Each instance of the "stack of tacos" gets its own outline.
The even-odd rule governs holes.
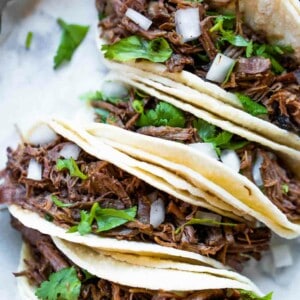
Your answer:
[[[36,127],[28,137],[28,142],[19,146],[15,151],[8,149],[8,164],[2,175],[4,182],[0,189],[1,201],[9,204],[9,210],[13,217],[12,225],[21,232],[25,242],[18,275],[21,295],[26,299],[193,299],[201,297],[205,299],[260,299],[261,293],[248,279],[228,269],[228,264],[239,269],[243,262],[252,256],[258,259],[263,251],[268,248],[270,233],[267,228],[251,226],[251,222],[240,217],[213,219],[216,215],[201,207],[194,196],[189,197],[189,190],[197,191],[178,176],[160,167],[129,156],[91,137],[85,130],[68,123],[57,120],[49,124],[55,132],[53,141],[37,145],[29,142],[36,141],[35,133],[41,127]],[[205,214],[206,218],[196,217]]]

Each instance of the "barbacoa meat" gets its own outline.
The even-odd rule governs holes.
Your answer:
[[[216,290],[209,290],[194,292],[181,293],[181,295],[170,292],[148,290],[140,288],[133,288],[120,285],[110,281],[93,277],[87,280],[85,278],[84,273],[79,267],[75,265],[55,246],[50,237],[32,229],[27,228],[14,218],[12,218],[12,226],[21,233],[24,240],[30,248],[31,259],[25,261],[27,269],[13,275],[18,276],[26,276],[32,285],[37,287],[44,281],[48,280],[51,274],[64,268],[73,266],[77,271],[77,275],[81,283],[81,288],[78,300],[104,300],[108,299],[115,300],[156,300],[197,299],[212,300],[217,299],[240,300],[240,295],[239,291],[222,289]],[[64,263],[57,264],[57,260]],[[39,247],[43,243],[43,248]]]
[[[276,77],[277,71],[273,70],[271,63],[275,58],[267,56],[263,53],[259,56],[248,57],[245,47],[237,47],[223,40],[219,31],[210,31],[214,25],[215,17],[210,13],[224,10],[231,1],[227,0],[197,2],[193,1],[174,0],[166,1],[139,1],[117,0],[107,0],[103,1],[96,1],[97,10],[105,17],[98,23],[101,30],[101,37],[111,44],[129,36],[137,35],[147,40],[162,37],[168,41],[173,51],[171,58],[166,63],[167,69],[171,72],[190,71],[204,79],[213,60],[219,52],[238,61],[227,83],[220,84],[224,88],[232,92],[239,92],[249,96],[268,108],[269,121],[286,130],[299,134],[300,130],[299,117],[299,95],[290,89],[290,84],[299,84],[299,66],[289,55],[282,55],[276,58],[289,75],[282,74]],[[201,37],[191,42],[183,43],[180,35],[176,32],[175,15],[176,10],[189,7],[198,8],[201,22]],[[236,6],[235,28],[230,29],[240,35],[246,40],[263,45],[268,43],[265,37],[259,32],[254,32],[243,23],[241,14],[239,10],[239,1],[234,1]],[[124,15],[129,7],[134,9],[152,21],[152,26],[146,31]],[[285,93],[277,94],[276,83],[282,82],[282,89],[291,92],[292,96]],[[274,102],[281,102],[281,109]],[[258,55],[254,49],[253,54]],[[287,105],[284,109],[282,105]],[[298,99],[292,101],[292,98]]]
[[[77,162],[79,169],[89,177],[84,181],[76,177],[70,177],[68,171],[56,171],[56,161],[60,150],[68,141],[60,137],[54,142],[45,146],[20,145],[16,151],[8,150],[8,160],[7,167],[3,173],[5,182],[0,188],[0,203],[13,203],[30,210],[36,212],[44,218],[50,219],[55,223],[67,229],[80,223],[80,213],[82,209],[89,211],[94,203],[99,203],[100,207],[106,208],[123,209],[137,206],[138,210],[136,219],[116,228],[96,234],[122,239],[155,243],[165,246],[195,252],[218,259],[226,264],[230,264],[237,269],[241,269],[241,263],[251,257],[260,258],[262,251],[267,250],[271,234],[267,228],[255,228],[245,224],[236,224],[230,233],[226,232],[226,226],[220,226],[214,230],[208,226],[186,226],[179,232],[175,230],[184,225],[189,219],[195,218],[196,213],[202,209],[188,204],[156,189],[134,176],[127,173],[108,162],[100,161],[81,150]],[[149,222],[151,203],[158,198],[162,199],[166,210],[165,221],[155,229]],[[37,181],[26,178],[28,165],[31,158],[36,159],[43,167],[43,177],[41,181]],[[57,207],[51,199],[51,195],[56,195],[62,202],[72,205],[69,207]],[[13,185],[18,192],[11,193]],[[230,223],[236,223],[232,219]]]

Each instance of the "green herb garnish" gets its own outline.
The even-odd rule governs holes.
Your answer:
[[[69,24],[65,23],[62,19],[58,18],[57,22],[63,30],[61,39],[60,44],[57,50],[56,54],[54,58],[54,69],[56,69],[65,61],[70,61],[75,51],[85,37],[89,29],[89,26],[85,26],[74,24]]]
[[[181,226],[176,229],[175,234],[177,234],[181,232],[185,226],[192,225],[201,225],[208,226],[206,225],[221,226],[229,226],[233,227],[237,225],[238,224],[230,223],[225,223],[216,221],[212,219],[208,219],[204,218],[202,219],[197,218],[193,218]]]
[[[136,215],[137,211],[137,207],[135,206],[131,208],[123,210],[119,210],[111,208],[101,208],[98,203],[94,203],[89,213],[85,211],[81,211],[81,218],[80,222],[77,226],[73,226],[68,232],[74,232],[78,231],[82,235],[92,232],[92,225],[95,220],[97,224],[97,232],[101,232],[109,230],[124,224],[129,221],[133,221]]]
[[[146,113],[142,114],[141,115],[136,124],[136,125],[140,127],[149,126],[157,126],[155,127],[164,126],[179,127],[183,128],[185,125],[185,118],[183,113],[181,110],[170,104],[165,102],[159,102],[155,108],[150,110],[146,111]]]
[[[90,91],[80,96],[80,100],[90,103],[92,101],[103,101],[108,102],[114,104],[118,104],[121,102],[123,102],[128,101],[128,97],[125,97],[121,99],[118,97],[110,97],[106,96],[103,92],[99,91]]]
[[[36,291],[35,294],[39,299],[46,300],[58,300],[56,299],[65,300],[76,300],[79,298],[81,286],[81,283],[77,276],[77,273],[74,267],[64,268],[57,272],[51,274],[48,281],[44,281]]]
[[[199,135],[203,142],[207,143],[211,143],[214,147],[219,157],[221,153],[221,149],[225,149],[236,150],[242,148],[249,143],[248,141],[244,140],[238,141],[234,141],[232,140],[234,136],[232,133],[225,131],[219,131],[216,126],[213,125],[201,119],[200,119],[193,121],[193,127],[197,129]]]
[[[33,32],[28,32],[26,37],[25,46],[25,47],[27,50],[30,49],[33,37]]]
[[[254,292],[250,291],[243,290],[239,290],[240,294],[242,298],[240,299],[245,300],[272,300],[273,292],[270,293],[262,297],[257,296]]]
[[[154,62],[164,62],[170,58],[173,52],[168,43],[164,38],[156,38],[150,41],[147,41],[137,36],[132,36],[123,39],[111,45],[103,45],[101,49],[104,52],[105,58],[113,60],[121,61],[123,62],[141,58]]]
[[[58,159],[56,165],[57,170],[60,171],[65,170],[65,169],[69,170],[71,176],[76,177],[78,177],[84,180],[88,178],[88,176],[81,172],[77,164],[72,157],[69,159]]]
[[[104,109],[100,108],[95,108],[94,110],[96,114],[100,116],[100,119],[101,123],[107,123],[107,121],[110,115],[110,112]]]
[[[72,206],[73,205],[69,203],[65,203],[61,201],[60,201],[58,197],[54,195],[51,195],[51,199],[57,207],[64,208]]]
[[[282,191],[284,194],[288,194],[289,190],[289,185],[287,184],[282,184]]]
[[[240,93],[235,93],[235,94],[238,98],[246,112],[254,116],[266,114],[268,113],[268,111],[266,107],[254,101],[249,97]]]

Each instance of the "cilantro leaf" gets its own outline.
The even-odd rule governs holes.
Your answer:
[[[192,225],[201,225],[208,226],[206,225],[224,226],[229,226],[233,227],[237,225],[238,224],[230,223],[218,222],[218,221],[211,219],[204,218],[202,219],[197,218],[193,218],[181,226],[176,229],[175,234],[177,234],[182,231],[185,226]]]
[[[241,297],[242,300],[272,300],[273,293],[272,292],[262,297],[257,296],[254,292],[250,291],[243,290],[239,290]]]
[[[289,185],[285,183],[286,184],[282,184],[281,189],[282,187],[282,191],[284,194],[288,194],[289,190]]]
[[[128,222],[129,221],[133,221],[135,216],[136,216],[137,211],[137,207],[135,205],[134,207],[127,209],[123,210],[119,210],[107,208],[100,208],[100,206],[97,212],[95,217],[97,222],[98,228],[97,232],[101,232],[106,231],[124,224]]]
[[[211,143],[214,147],[218,155],[220,155],[221,151],[221,149],[226,149],[237,150],[243,147],[247,144],[249,143],[249,142],[245,140],[239,141],[234,141],[232,140],[234,136],[232,133],[226,131],[222,131],[220,132],[217,128],[217,127],[201,119],[200,119],[193,121],[193,127],[197,129],[199,135],[202,140],[203,141],[207,143]]]
[[[54,69],[56,69],[65,61],[70,61],[75,51],[85,37],[89,29],[89,26],[85,26],[74,24],[69,24],[65,23],[60,17],[57,21],[63,31],[59,47],[58,48],[56,54],[54,58]]]
[[[131,37],[121,39],[121,40],[111,45],[103,45],[101,49],[104,52],[105,58],[119,61],[123,62],[136,59],[141,58],[154,62],[164,62],[170,58],[173,52],[168,43],[164,38],[156,38],[150,41],[147,41],[137,36],[129,36]]]
[[[265,114],[269,113],[268,112],[267,108],[260,104],[254,101],[249,97],[240,93],[235,93],[242,105],[245,110],[245,111],[254,116]]]
[[[92,232],[92,225],[95,220],[98,228],[96,232],[101,232],[109,230],[124,224],[129,221],[133,221],[136,215],[137,211],[137,207],[135,206],[128,209],[120,210],[115,209],[111,208],[101,208],[98,203],[94,203],[92,207],[90,213],[83,211],[80,212],[81,219],[79,224],[77,226],[73,226],[68,232],[74,232],[78,231],[82,235]]]
[[[57,170],[60,171],[65,170],[65,169],[69,170],[71,176],[76,177],[78,177],[84,180],[88,178],[88,176],[81,172],[78,167],[77,163],[75,162],[73,158],[69,158],[71,159],[58,159],[56,165]]]
[[[136,124],[136,125],[140,127],[149,126],[157,126],[155,127],[164,126],[179,127],[183,128],[185,124],[185,119],[184,114],[181,110],[174,106],[168,103],[164,102],[160,102],[154,109],[149,110],[145,113],[141,114],[141,115]]]
[[[222,36],[221,41],[226,41],[235,46],[240,47],[247,47],[250,42],[248,41],[240,35],[237,35],[230,31],[224,31],[223,33],[222,31]]]
[[[73,204],[68,203],[64,203],[61,201],[60,201],[58,197],[54,195],[51,195],[51,199],[57,207],[66,208],[64,207],[69,207]]]
[[[33,32],[28,32],[26,37],[25,46],[25,47],[27,50],[31,48],[30,47],[32,42],[33,35]]]
[[[57,272],[51,274],[48,281],[44,281],[36,291],[35,294],[39,299],[46,300],[58,300],[56,299],[65,300],[76,300],[79,298],[81,286],[81,283],[77,276],[77,273],[74,267],[64,268]]]
[[[80,100],[82,100],[88,103],[89,103],[92,101],[106,101],[113,104],[118,104],[121,102],[123,102],[128,101],[128,97],[127,99],[126,97],[121,99],[118,97],[110,97],[106,96],[103,92],[99,91],[90,91],[80,96]]]
[[[103,123],[107,123],[108,117],[109,119],[110,112],[104,109],[100,108],[96,108],[94,109],[96,114],[100,116],[100,121]]]

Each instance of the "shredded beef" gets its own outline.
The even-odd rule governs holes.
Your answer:
[[[79,223],[81,209],[89,210],[94,203],[98,203],[103,208],[123,209],[137,206],[137,215],[135,220],[113,229],[98,233],[96,225],[92,227],[95,233],[121,239],[157,243],[161,245],[191,251],[216,258],[227,264],[234,260],[234,267],[241,268],[240,263],[245,261],[245,256],[237,253],[232,254],[232,249],[239,248],[241,253],[256,257],[260,256],[258,247],[254,241],[255,235],[260,232],[260,228],[253,228],[249,225],[236,225],[232,230],[230,244],[227,239],[226,226],[215,228],[207,226],[186,226],[179,232],[175,230],[184,225],[189,219],[194,218],[196,213],[202,209],[186,203],[156,189],[135,177],[107,162],[100,161],[81,150],[77,162],[79,169],[89,177],[85,181],[75,177],[70,177],[68,170],[60,171],[56,170],[56,160],[59,156],[59,152],[68,141],[60,137],[55,143],[44,146],[20,145],[16,151],[9,149],[7,168],[3,174],[5,182],[0,188],[1,202],[5,202],[17,204],[24,208],[34,211],[66,229]],[[164,202],[166,209],[165,221],[155,229],[150,223],[150,216],[151,202],[160,197]],[[43,167],[47,166],[47,172],[43,172],[42,181],[26,180],[28,163],[32,157],[41,163]],[[57,207],[51,199],[51,195],[56,195],[62,202],[71,205],[67,207]],[[267,233],[261,241],[262,250],[267,249],[270,238],[270,231],[266,229]],[[254,236],[245,241],[240,241],[240,234],[245,235],[249,232],[253,232]],[[16,187],[17,192],[12,193],[12,186]],[[40,250],[45,251],[49,248]]]
[[[25,260],[26,270],[13,274],[16,276],[26,276],[32,285],[38,287],[43,282],[49,279],[51,274],[65,268],[73,266],[76,269],[78,278],[81,282],[81,288],[78,300],[104,300],[108,299],[117,300],[152,300],[199,299],[213,300],[216,299],[240,300],[240,293],[236,290],[216,289],[218,290],[207,290],[196,292],[192,292],[181,293],[181,295],[170,292],[148,290],[140,288],[134,288],[128,287],[106,280],[94,277],[86,279],[84,273],[79,267],[75,265],[55,246],[50,237],[32,229],[28,228],[12,217],[12,224],[15,229],[21,232],[23,238],[29,247],[31,257]]]
[[[268,111],[269,111],[270,120],[281,128],[299,133],[300,133],[300,96],[297,97],[296,95],[288,91],[284,90],[280,90],[271,96],[267,102]]]
[[[196,129],[192,128],[183,128],[164,126],[157,127],[151,126],[147,126],[141,128],[136,131],[141,134],[153,136],[169,140],[180,141],[188,143],[190,143],[194,140],[194,136],[196,132]]]
[[[260,170],[263,181],[263,188],[266,195],[281,211],[285,213],[290,220],[295,221],[300,221],[300,181],[292,177],[284,168],[284,163],[272,153],[257,147],[251,145],[240,151],[241,165],[241,171],[249,180],[253,181],[252,172],[253,167],[258,155],[262,156],[263,162]]]
[[[248,74],[254,74],[263,73],[271,69],[271,63],[269,59],[258,57],[245,58],[241,57],[240,59],[239,57],[238,63],[237,72]]]
[[[180,54],[173,54],[169,60],[167,61],[166,65],[169,71],[174,72],[178,72],[182,71],[185,65],[193,65],[194,63],[194,59],[193,61],[192,57],[184,56]]]

